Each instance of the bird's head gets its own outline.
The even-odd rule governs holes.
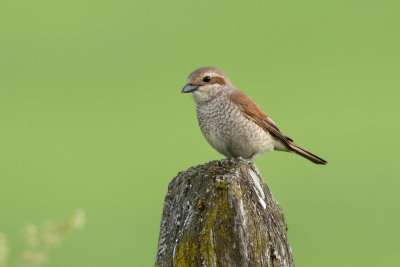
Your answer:
[[[231,85],[229,78],[220,70],[214,67],[203,67],[196,70],[190,74],[188,78],[187,83],[182,90],[182,93],[190,93],[196,102],[197,103],[203,103],[208,101],[219,95]]]

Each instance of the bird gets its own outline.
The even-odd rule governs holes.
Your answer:
[[[190,93],[196,104],[196,110],[198,122],[201,130],[208,143],[220,153],[227,157],[240,158],[251,161],[255,158],[267,152],[271,152],[275,150],[280,151],[293,152],[317,164],[327,164],[327,161],[294,143],[292,139],[284,135],[276,125],[274,121],[261,109],[259,105],[248,96],[236,88],[231,82],[227,75],[216,67],[206,66],[195,70],[188,76],[187,83],[182,89],[181,93]]]

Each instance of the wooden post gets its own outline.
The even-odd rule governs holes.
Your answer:
[[[226,267],[235,266],[294,266],[290,245],[287,240],[287,230],[282,209],[272,195],[269,189],[262,179],[260,174],[255,165],[238,159],[227,159],[219,161],[213,161],[206,164],[197,166],[180,173],[170,182],[165,199],[155,266],[205,266],[209,267],[216,266]]]

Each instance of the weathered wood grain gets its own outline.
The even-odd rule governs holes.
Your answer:
[[[197,166],[180,173],[170,182],[164,204],[155,266],[223,266],[294,266],[290,245],[287,240],[287,229],[282,210],[268,188],[254,164],[242,160],[232,159],[213,161],[206,164]]]

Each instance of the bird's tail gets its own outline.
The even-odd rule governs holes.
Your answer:
[[[327,161],[308,151],[292,142],[290,142],[289,145],[292,151],[300,155],[317,164],[327,164]]]

